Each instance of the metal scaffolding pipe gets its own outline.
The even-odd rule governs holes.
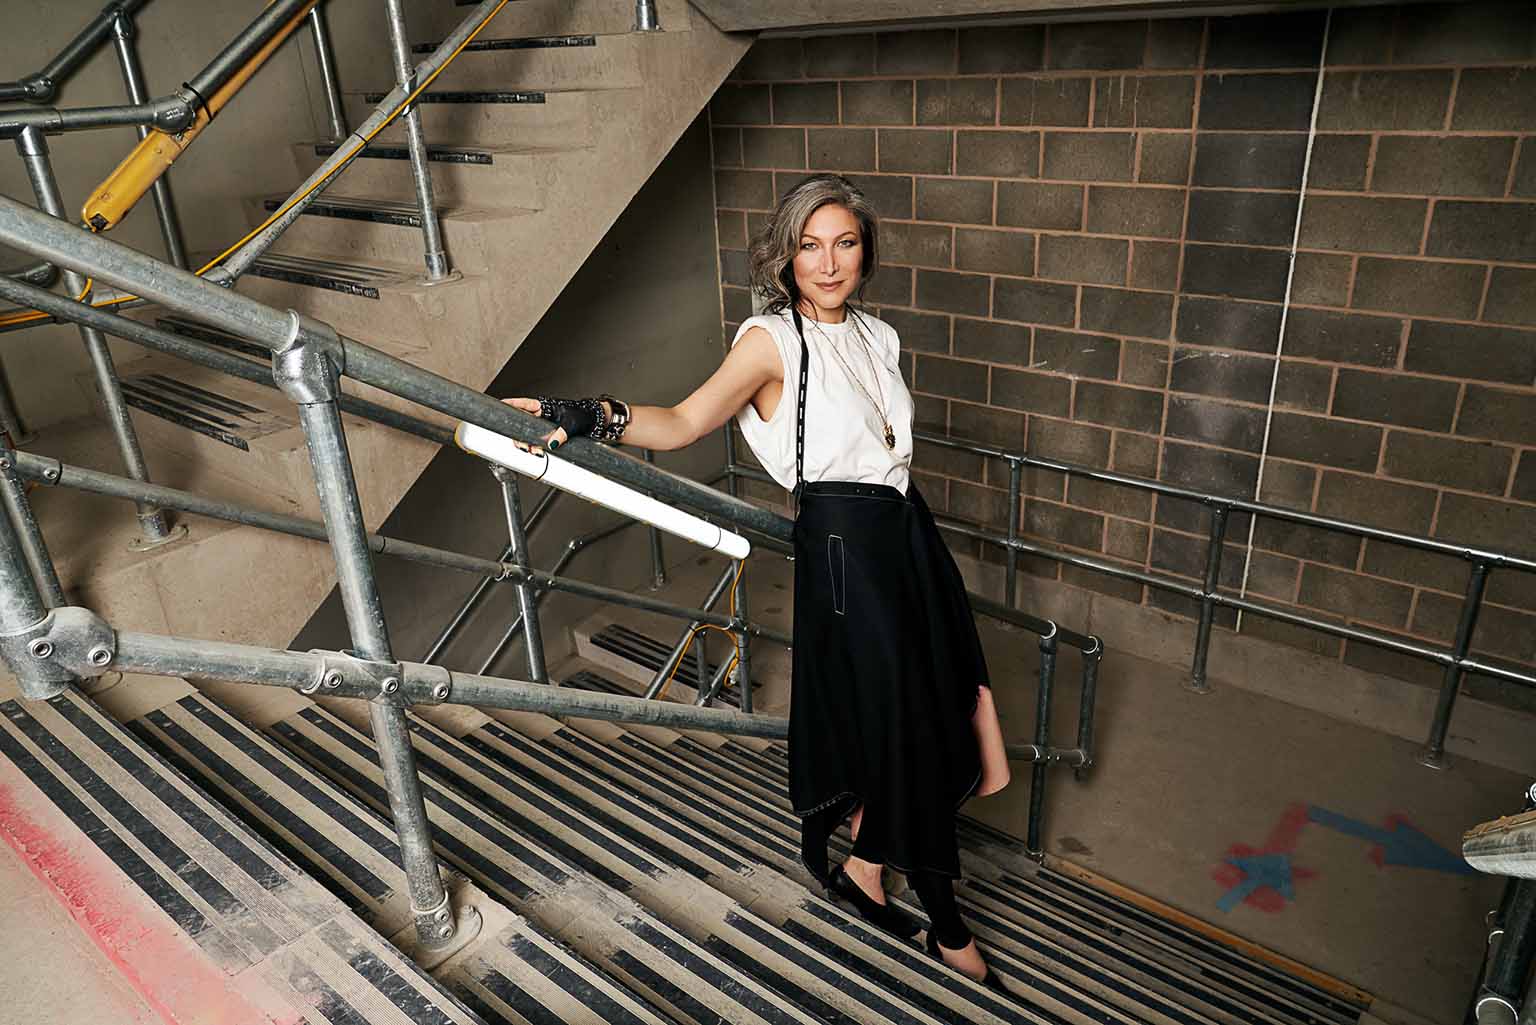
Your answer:
[[[148,99],[138,56],[134,44],[136,30],[131,16],[120,11],[113,21],[113,37],[126,92],[131,103],[142,104]],[[159,225],[169,261],[178,268],[187,269],[188,261],[168,180],[163,174],[154,180],[151,191]],[[149,135],[149,127],[140,123],[136,128],[139,139],[144,140]]]
[[[531,557],[521,511],[521,502],[517,478],[503,467],[495,466],[492,472],[500,484],[509,536],[510,562],[519,569],[526,571],[532,568]],[[545,660],[534,586],[525,579],[515,585],[519,607],[530,679],[535,683],[546,684],[550,683]]]
[[[404,127],[424,242],[424,257],[428,281],[435,282],[449,278],[451,273],[438,218],[430,167],[419,108],[414,102],[406,107],[401,117]],[[395,62],[398,88],[408,93],[415,92],[418,80],[410,59],[410,50],[402,0],[385,0],[387,26]]]
[[[1485,873],[1536,880],[1536,811],[1528,811],[1522,814],[1502,818],[1480,824],[1465,834],[1462,847],[1463,856],[1472,867]]]
[[[320,77],[326,103],[332,141],[339,142],[348,134],[345,112],[339,88],[333,48],[322,4],[317,4],[309,13],[309,22],[316,49]]]

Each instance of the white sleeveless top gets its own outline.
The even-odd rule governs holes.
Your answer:
[[[878,318],[849,311],[841,324],[824,324],[802,317],[809,358],[806,391],[804,478],[807,482],[827,480],[889,485],[906,494],[913,447],[913,400],[899,372],[899,341],[896,331]],[[732,347],[754,326],[767,330],[779,352],[784,374],[782,395],[769,420],[763,420],[749,401],[736,416],[741,433],[765,469],[786,491],[794,489],[796,464],[795,424],[801,348],[790,312],[753,316],[738,328]],[[864,394],[867,389],[888,416],[896,441],[894,449],[886,448],[882,415]],[[855,330],[855,316],[868,344],[869,358]],[[863,389],[848,375],[853,372]],[[876,379],[871,380],[871,360]]]

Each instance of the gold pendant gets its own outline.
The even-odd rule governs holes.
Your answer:
[[[896,440],[893,429],[889,423],[885,423],[884,439],[888,449],[895,449]]]

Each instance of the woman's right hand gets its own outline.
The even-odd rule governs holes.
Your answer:
[[[513,397],[501,400],[506,404],[537,417],[541,411],[541,403],[537,398],[519,397]],[[543,446],[548,450],[552,451],[558,448],[569,440],[564,428],[557,426],[544,439]],[[514,444],[525,450],[532,451],[534,446],[514,440]]]

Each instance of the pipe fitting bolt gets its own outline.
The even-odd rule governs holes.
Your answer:
[[[385,678],[381,684],[381,692],[386,695],[393,695],[399,690],[400,682],[397,677],[391,676]]]
[[[440,682],[432,687],[432,694],[434,698],[440,701],[447,699],[450,693],[450,685],[446,682]]]
[[[337,670],[332,669],[325,672],[322,679],[323,686],[327,689],[335,689],[339,687],[343,681],[342,674]]]
[[[33,639],[28,645],[28,651],[33,657],[41,660],[50,658],[54,652],[54,644],[44,636]]]
[[[91,665],[98,667],[105,667],[113,660],[113,653],[109,648],[104,645],[99,645],[90,649],[88,653],[87,658]]]

